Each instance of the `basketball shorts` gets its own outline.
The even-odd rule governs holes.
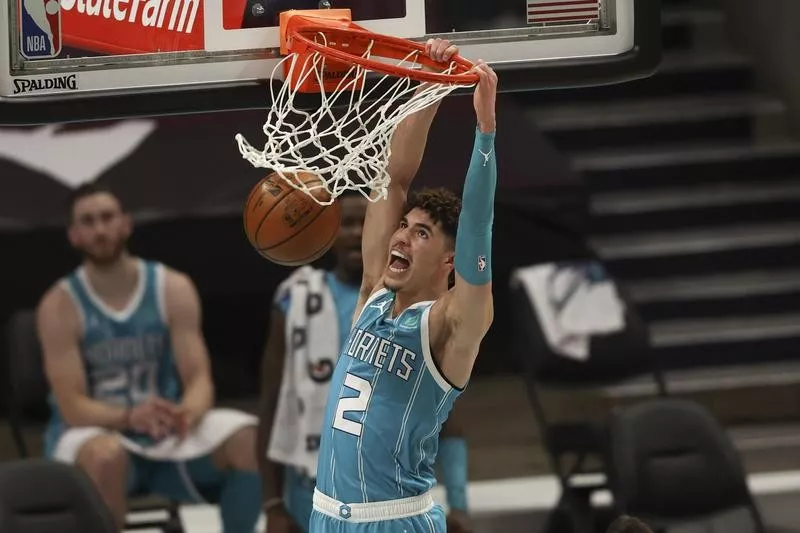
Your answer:
[[[408,498],[381,502],[350,504],[345,504],[327,496],[315,489],[313,499],[313,510],[310,522],[310,533],[446,533],[446,517],[442,508],[435,503],[430,493]]]
[[[215,501],[219,498],[226,473],[216,468],[210,455],[184,462],[156,461],[137,456],[131,454],[128,472],[127,489],[129,495],[154,494],[167,498],[183,502],[194,502],[199,503],[205,500]]]
[[[284,500],[287,511],[295,522],[299,526],[301,533],[308,533],[309,529],[309,524],[312,512],[315,481],[293,467],[287,466],[284,469]]]

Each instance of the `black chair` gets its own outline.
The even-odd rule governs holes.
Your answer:
[[[709,412],[694,402],[676,399],[659,399],[635,405],[616,415],[611,422],[609,436],[609,484],[614,497],[615,510],[619,513],[635,516],[659,531],[685,523],[705,521],[724,512],[743,508],[749,510],[756,532],[764,533],[764,523],[747,484],[745,473],[738,454],[723,428]]]
[[[591,473],[591,462],[600,463],[602,473],[607,449],[607,424],[603,422],[553,423],[549,420],[539,392],[541,388],[568,390],[588,389],[613,385],[630,378],[652,374],[658,395],[666,396],[667,392],[663,373],[650,347],[646,327],[632,305],[628,304],[625,312],[626,328],[620,332],[590,338],[590,357],[585,361],[576,361],[555,353],[547,341],[535,309],[524,286],[511,284],[510,297],[512,308],[512,330],[515,353],[522,363],[528,396],[541,430],[543,442],[553,470],[561,485],[561,496],[557,507],[551,512],[545,532],[592,533],[595,528],[596,518],[590,502],[591,493],[608,487],[605,482],[576,486],[572,480],[577,475]],[[628,301],[624,289],[617,285],[621,299]]]
[[[49,388],[44,372],[42,353],[36,329],[35,314],[32,310],[23,310],[13,314],[8,321],[5,329],[7,350],[5,354],[8,373],[7,402],[9,413],[10,430],[18,452],[21,458],[28,458],[32,455],[24,434],[27,427],[43,424],[49,415],[49,406],[47,400]],[[167,522],[145,522],[127,525],[126,529],[137,529],[157,526],[166,527],[173,533],[179,533],[181,529],[177,503],[165,501],[144,495],[138,495],[130,500],[131,511],[167,510],[169,514]]]
[[[42,459],[6,462],[0,465],[0,530],[4,533],[117,533],[117,528],[113,518],[93,484],[83,472],[76,467]]]
[[[5,331],[6,343],[6,365],[8,373],[7,402],[9,413],[10,428],[15,445],[21,458],[27,458],[31,455],[29,447],[24,437],[25,427],[43,424],[49,415],[47,400],[49,389],[44,373],[42,357],[36,330],[34,311],[19,311],[11,316],[7,323]]]

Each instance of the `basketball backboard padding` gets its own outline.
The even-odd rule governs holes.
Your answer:
[[[8,54],[0,54],[0,75],[7,77],[7,92],[0,92],[0,125],[31,124],[115,119],[139,116],[172,115],[246,109],[262,109],[268,106],[269,83],[281,83],[265,81],[269,74],[255,68],[256,61],[222,61],[217,64],[196,64],[182,55],[176,60],[139,70],[123,68],[101,71],[95,66],[85,71],[85,75],[112,77],[122,85],[122,90],[64,91],[42,91],[32,94],[12,95],[13,82],[30,76],[19,72],[9,77],[13,64]],[[608,49],[607,53],[593,54],[594,41],[590,39],[544,39],[541,44],[551,54],[545,59],[509,59],[508,51],[514,44],[489,47],[478,37],[482,32],[429,33],[413,39],[420,41],[432,36],[449,38],[461,47],[463,56],[469,59],[486,59],[499,73],[499,91],[505,92],[584,87],[624,82],[648,76],[654,72],[661,59],[660,0],[602,0],[616,5],[621,15],[620,26],[629,18],[631,27],[630,41]],[[143,72],[160,71],[168,67],[181,74],[180,83],[124,89]],[[10,27],[8,3],[22,0],[0,0],[0,29]],[[192,83],[191,71],[201,69],[212,76],[201,83]],[[315,107],[315,95],[298,95],[300,107]],[[233,71],[245,74],[240,81],[232,82],[222,74]],[[74,67],[52,69],[62,77],[76,71]],[[362,25],[373,31],[380,26],[365,20]],[[52,61],[41,61],[32,65],[50,67]],[[250,29],[237,33],[245,42]],[[385,27],[409,27],[396,24],[393,18]],[[418,6],[418,0],[405,0],[407,6]],[[419,17],[410,7],[405,17]],[[271,28],[257,28],[252,31],[272,31]],[[199,0],[184,0],[184,6]],[[212,81],[217,73],[221,81]]]

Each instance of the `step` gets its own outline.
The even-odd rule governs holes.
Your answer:
[[[629,283],[626,287],[633,302],[638,304],[669,301],[708,300],[724,298],[739,298],[754,295],[778,294],[800,290],[800,268],[780,270],[755,270],[705,276],[695,276],[649,279]]]
[[[726,249],[721,251],[702,253],[693,252],[671,255],[636,255],[632,254],[614,259],[605,259],[606,265],[615,276],[628,282],[661,277],[713,275],[747,270],[770,269],[788,269],[800,267],[800,247],[790,239],[786,239],[784,243],[760,248],[743,247]],[[752,253],[757,249],[759,253]]]
[[[767,314],[800,313],[800,269],[781,271],[759,271],[744,273],[722,274],[684,278],[663,279],[634,282],[628,286],[632,299],[643,319],[648,322],[686,318],[721,318],[752,314]]]
[[[785,313],[787,314],[745,316],[721,318],[693,319],[661,321],[649,324],[650,340],[655,347],[667,346],[671,347],[700,344],[721,343],[733,343],[745,341],[780,338],[800,338],[800,313]],[[800,347],[798,347],[798,356],[800,356]]]
[[[742,141],[753,138],[785,138],[788,130],[785,104],[777,99],[751,93],[715,96],[685,96],[602,103],[578,103],[569,105],[532,107],[528,114],[531,121],[558,147],[567,151],[619,146],[628,147],[657,144],[738,140]]]
[[[692,49],[721,49],[727,45],[727,38],[725,31],[726,15],[722,9],[706,6],[686,5],[665,6],[662,11],[662,45],[665,50]]]
[[[756,190],[750,199],[733,193],[740,192],[732,189],[730,195],[721,194],[715,197],[691,198],[692,189],[687,189],[682,194],[687,197],[686,206],[676,206],[669,208],[617,213],[591,211],[592,221],[591,230],[593,235],[625,234],[631,231],[663,231],[682,230],[700,226],[717,226],[787,222],[800,220],[800,197],[797,193],[800,188],[800,182],[797,182],[797,189],[786,187],[786,196],[778,196],[776,191]]]
[[[770,388],[784,386],[800,385],[800,360],[787,362],[725,366],[674,370],[665,374],[668,390],[671,394],[680,395],[760,387]],[[625,398],[651,396],[658,393],[651,376],[640,376],[613,386],[603,388],[604,395],[611,398]]]
[[[717,182],[746,181],[796,175],[800,172],[800,143],[786,141],[780,142],[754,143],[750,142],[742,143],[735,142],[612,150],[608,149],[570,154],[571,167],[584,175],[590,191],[597,192],[617,190],[673,187]]]
[[[767,450],[781,448],[800,449],[800,424],[796,423],[752,426],[751,425],[728,428],[728,433],[740,451],[746,451]]]
[[[722,182],[685,187],[669,187],[639,191],[625,191],[594,194],[589,202],[591,212],[595,217],[633,215],[695,209],[699,210],[718,207],[728,208],[744,204],[755,203],[776,202],[782,200],[800,200],[800,174],[797,178],[766,181],[755,175],[752,182]]]
[[[699,122],[734,116],[747,116],[763,114],[781,114],[787,112],[787,106],[779,99],[751,92],[717,95],[689,95],[652,98],[645,101],[618,101],[603,103],[577,103],[564,105],[534,106],[528,109],[528,115],[542,131],[547,133],[580,130],[625,127],[641,127],[674,123]]]
[[[709,367],[721,367],[741,365],[753,366],[771,363],[798,362],[798,349],[800,335],[768,335],[766,336],[755,336],[751,339],[740,339],[735,342],[727,340],[718,341],[712,340],[697,340],[692,344],[667,344],[653,347],[653,354],[658,357],[664,367],[670,371],[693,369]]]
[[[765,224],[754,224],[719,227],[704,227],[678,231],[629,233],[624,235],[600,236],[590,239],[594,248],[602,258],[610,260],[643,257],[661,257],[673,255],[698,254],[706,254],[731,250],[744,249],[754,251],[775,246],[800,246],[800,220],[783,223]]]
[[[661,64],[654,76],[626,83],[612,85],[547,91],[516,92],[515,97],[524,105],[540,105],[545,103],[590,101],[601,102],[610,102],[616,100],[632,100],[671,96],[682,94],[715,94],[738,93],[751,90],[755,87],[752,60],[746,56],[725,50],[721,51],[703,52],[685,51],[665,53]]]
[[[648,322],[682,319],[728,318],[753,314],[767,314],[800,313],[800,290],[795,289],[791,291],[761,294],[757,293],[741,296],[737,296],[701,299],[690,298],[683,300],[678,298],[638,304],[637,308],[642,318]]]

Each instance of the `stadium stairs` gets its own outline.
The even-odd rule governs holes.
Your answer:
[[[760,87],[750,59],[727,44],[725,13],[710,1],[664,0],[663,23],[664,59],[654,77],[623,85],[525,95],[532,120],[583,176],[590,194],[591,243],[613,273],[628,285],[635,303],[648,325],[654,347],[667,371],[671,393],[692,397],[706,404],[726,423],[752,469],[769,470],[800,464],[800,320],[800,136],[791,138],[786,104]],[[655,392],[650,380],[638,380],[604,391],[614,403],[633,401]]]

